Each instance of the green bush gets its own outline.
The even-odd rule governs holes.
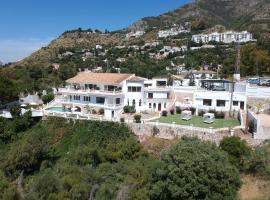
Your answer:
[[[134,106],[124,106],[123,111],[124,109],[124,113],[135,113],[136,111]]]
[[[222,112],[217,112],[215,116],[217,119],[224,119],[225,117],[225,113],[221,111]]]
[[[199,116],[203,116],[206,112],[203,110],[199,110],[198,114]]]
[[[242,171],[247,168],[247,160],[250,158],[251,154],[251,149],[248,145],[246,141],[241,139],[240,137],[234,136],[232,137],[226,137],[221,140],[220,144],[220,148],[224,151],[228,153],[229,157],[229,161],[234,165],[240,170]]]
[[[104,109],[102,108],[100,110],[99,108],[99,112],[98,110],[99,115],[104,115]]]
[[[170,109],[170,114],[173,115],[175,114],[175,110],[174,109]]]
[[[180,107],[176,107],[176,112],[177,114],[181,114],[182,111]]]
[[[166,117],[167,117],[168,113],[166,110],[163,110],[161,114],[161,116]]]
[[[269,142],[266,142],[266,144],[262,144],[261,146],[256,147],[252,153],[251,157],[249,160],[248,172],[260,175],[261,176],[267,176],[269,179],[270,175],[270,156],[269,152],[270,146]]]
[[[228,161],[227,155],[214,144],[209,142],[205,142],[194,138],[183,138],[178,144],[173,146],[170,150],[163,153],[161,158],[162,162],[154,172],[153,176],[151,195],[151,199],[168,199],[172,200],[185,199],[236,199],[238,190],[241,184],[239,170]]]
[[[49,94],[42,96],[42,98],[41,98],[44,104],[46,104],[52,101],[55,97],[53,93],[49,93]]]
[[[135,115],[134,118],[135,122],[137,123],[141,123],[141,115]]]

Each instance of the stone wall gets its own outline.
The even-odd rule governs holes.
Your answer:
[[[227,130],[217,131],[213,131],[213,133],[202,131],[198,129],[190,128],[185,128],[174,126],[176,127],[162,125],[158,125],[158,126],[151,124],[141,124],[131,123],[127,125],[132,129],[135,134],[136,135],[140,137],[145,136],[153,136],[164,139],[171,139],[180,138],[184,136],[195,137],[197,137],[203,140],[211,141],[217,144],[224,138],[222,137],[231,136],[231,133]],[[255,146],[260,144],[263,140],[255,140],[249,135],[244,134],[241,129],[236,129],[234,135],[236,135],[247,141],[251,146]]]

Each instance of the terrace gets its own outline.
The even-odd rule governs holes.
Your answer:
[[[232,127],[240,126],[240,123],[238,119],[229,118],[227,119],[215,119],[215,122],[211,123],[213,124],[208,124],[203,122],[203,117],[199,116],[192,116],[192,119],[188,121],[182,120],[180,115],[178,114],[174,114],[176,115],[171,115],[166,117],[162,117],[158,119],[158,122],[162,123],[171,124],[181,125],[186,126],[190,126],[202,128],[211,128],[216,129],[229,127],[233,128]]]

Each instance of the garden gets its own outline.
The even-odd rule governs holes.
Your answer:
[[[232,118],[220,118],[216,117],[215,121],[213,123],[207,124],[209,123],[204,123],[203,116],[195,116],[193,115],[190,120],[184,120],[181,118],[181,114],[179,114],[179,112],[175,114],[172,112],[171,111],[171,115],[167,115],[167,113],[163,112],[161,117],[158,120],[158,122],[163,123],[173,124],[180,125],[197,127],[204,128],[208,128],[213,127],[211,128],[216,129],[230,127],[235,127],[240,125],[240,123],[238,119]],[[193,114],[195,113],[193,112],[192,112]]]

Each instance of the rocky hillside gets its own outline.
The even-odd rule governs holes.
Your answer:
[[[218,24],[226,26],[227,28],[238,29],[246,29],[255,30],[255,27],[259,27],[262,29],[269,31],[270,29],[269,25],[270,19],[270,0],[197,0],[193,2],[173,11],[163,14],[157,17],[147,17],[135,23],[128,28],[130,30],[138,29],[142,29],[161,28],[165,26],[169,26],[173,24],[182,23],[187,21],[195,23],[197,21],[202,21],[208,26],[212,26]]]
[[[61,50],[75,49],[80,50],[84,48],[89,49],[93,48],[96,44],[108,46],[118,45],[122,45],[126,43],[132,44],[135,40],[127,41],[125,38],[125,33],[132,31],[143,30],[147,33],[141,38],[138,40],[143,40],[147,42],[152,41],[157,39],[157,31],[166,29],[171,27],[175,24],[183,24],[187,22],[191,25],[191,32],[192,34],[206,30],[217,25],[221,25],[227,29],[242,30],[246,29],[254,33],[256,38],[262,38],[270,41],[270,0],[197,0],[173,11],[161,15],[156,17],[147,17],[116,33],[95,33],[79,30],[66,32],[58,38],[51,42],[51,44],[32,54],[32,55],[20,62],[15,64],[21,66],[32,65],[47,66],[52,64],[57,58]]]

